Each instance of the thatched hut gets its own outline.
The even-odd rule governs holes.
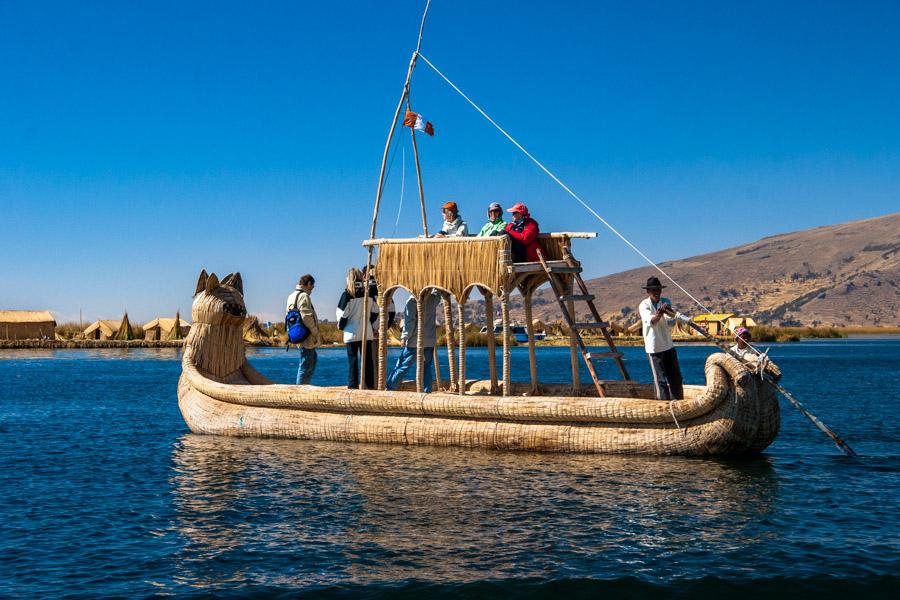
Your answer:
[[[56,322],[50,312],[46,311],[0,310],[0,339],[9,340],[38,339],[48,338],[53,339],[55,335]]]
[[[753,327],[757,325],[755,321],[751,317],[738,315],[731,313],[724,313],[720,314],[703,314],[693,317],[692,321],[701,326],[705,327],[709,334],[722,336],[731,335],[738,327]],[[701,335],[689,328],[686,332],[691,335]]]
[[[177,318],[167,318],[159,317],[147,323],[143,327],[145,340],[155,341],[171,339],[177,335],[176,339],[180,339],[187,335],[190,330],[191,324],[185,321],[178,316]],[[176,322],[178,323],[178,330],[173,332]]]
[[[109,340],[114,339],[122,324],[122,321],[114,320],[96,320],[83,331],[85,339],[102,340]]]
[[[126,310],[123,316],[120,326],[114,337],[115,340],[126,341],[136,339],[132,329],[128,315]]]

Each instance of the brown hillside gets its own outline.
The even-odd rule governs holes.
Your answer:
[[[714,312],[732,312],[751,315],[761,323],[776,325],[875,326],[900,326],[900,212],[881,217],[766,237],[756,242],[704,255],[662,263],[663,269]],[[658,273],[649,266],[587,281],[588,286],[605,318],[621,323],[633,323],[638,303],[643,297],[642,286],[648,277]],[[562,316],[547,287],[536,295],[535,316],[546,322],[554,321]],[[683,313],[696,314],[701,310],[670,283],[664,292]]]

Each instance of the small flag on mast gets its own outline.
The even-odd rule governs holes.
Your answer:
[[[434,131],[432,123],[425,121],[420,114],[407,110],[404,119],[403,125],[425,133],[430,136],[434,136]]]

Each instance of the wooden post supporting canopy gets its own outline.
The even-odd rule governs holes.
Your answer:
[[[529,395],[537,395],[539,392],[539,387],[536,360],[536,354],[534,334],[534,328],[532,318],[532,305],[533,289],[530,285],[523,295],[524,310],[526,323],[526,328],[528,340],[529,362],[531,387]]]
[[[509,289],[504,289],[501,298],[501,303],[503,346],[503,362],[502,366],[503,372],[503,396],[507,396],[511,395],[511,376],[510,378],[511,369],[510,360],[511,362],[510,343],[510,324],[508,300],[509,293]]]
[[[494,314],[493,295],[488,289],[481,289],[484,296],[487,336],[488,358],[490,378],[490,392],[492,395],[497,393],[497,369],[495,352],[496,346],[494,331]]]
[[[458,391],[460,395],[465,395],[466,387],[466,339],[464,310],[467,297],[467,293],[464,293],[462,297],[458,298],[457,306],[458,320],[459,344],[459,364]]]
[[[450,391],[457,391],[457,369],[454,351],[453,332],[451,304],[451,298],[450,293],[442,292],[442,298],[445,323],[445,340],[447,348],[450,385]]]
[[[423,308],[424,302],[424,296],[429,291],[421,291],[416,298],[417,316],[416,362],[416,389],[418,393],[424,393],[424,377],[425,373],[424,362],[424,343],[425,317]]]

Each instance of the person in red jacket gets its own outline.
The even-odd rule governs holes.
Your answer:
[[[505,232],[510,236],[512,243],[512,256],[513,262],[534,262],[539,261],[537,251],[540,247],[538,241],[539,225],[530,215],[527,208],[523,203],[518,202],[506,211],[512,213],[513,221],[506,226]]]

